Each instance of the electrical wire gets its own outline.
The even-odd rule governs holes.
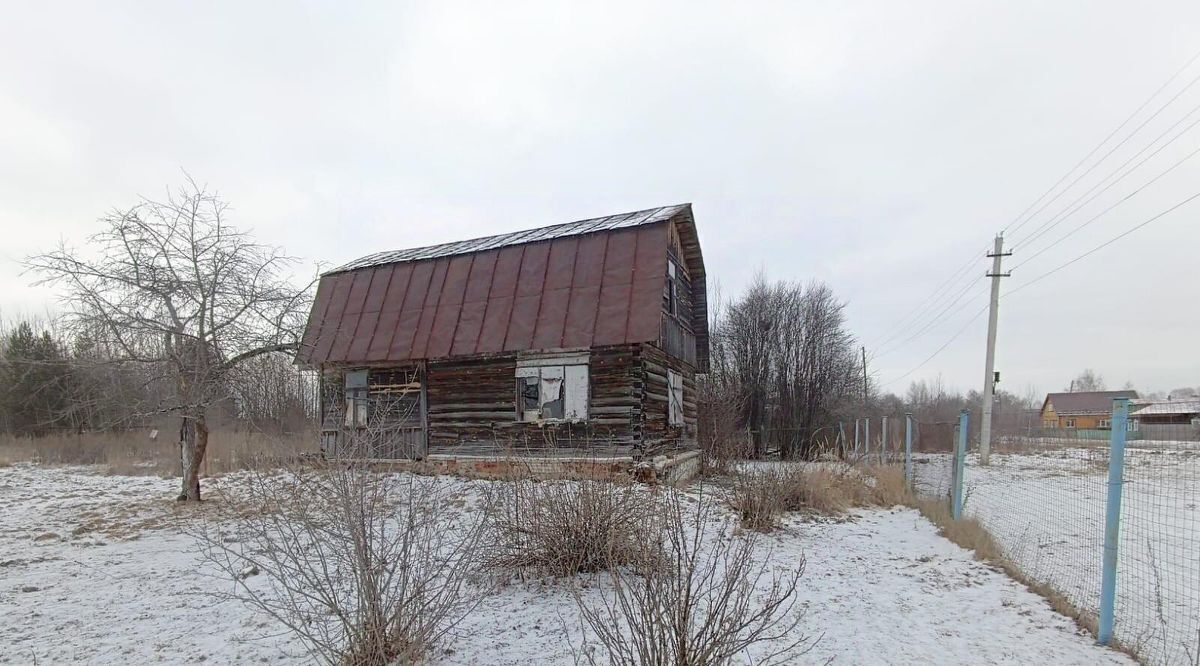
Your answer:
[[[1053,185],[1012,221],[1002,229],[1001,234],[1015,231],[1030,221],[1046,207],[1068,190],[1132,137],[1200,79],[1200,76],[1196,77],[1125,138],[1061,192],[1023,221],[1018,222],[1023,217],[1043,199],[1052,192],[1075,171],[1084,164],[1138,115],[1164,90],[1172,83],[1200,57],[1200,51],[1197,51],[1184,65],[1177,70],[1123,121]]]
[[[1200,197],[1200,192],[1197,192],[1118,235],[1033,279],[1019,285],[1004,293],[1002,297],[1007,297],[1032,285],[1051,275],[1120,240]]]
[[[1174,124],[1157,137],[1140,151],[1131,157],[1057,214],[1032,231],[1024,238],[1013,243],[1012,250],[1014,251],[1035,241],[1070,217],[1127,177],[1199,124],[1200,118],[1198,118],[1131,168],[1127,170],[1114,180],[1105,185],[1111,178],[1152,147],[1168,134],[1200,109],[1200,103],[1190,110]],[[1134,194],[1177,167],[1182,162],[1177,162],[1157,177],[1135,190]],[[1105,186],[1098,191],[1094,191],[1103,184]],[[1129,198],[1132,194],[1126,196],[1123,201]],[[1084,197],[1089,197],[1084,201]]]

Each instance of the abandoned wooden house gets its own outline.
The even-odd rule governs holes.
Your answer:
[[[690,203],[586,220],[465,241],[370,255],[322,275],[297,360],[322,373],[322,448],[328,456],[388,459],[494,454],[513,450],[544,455],[622,456],[633,460],[694,447],[696,431],[695,374],[707,370],[709,352],[704,265]]]

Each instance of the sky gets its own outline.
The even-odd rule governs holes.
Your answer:
[[[0,40],[0,317],[53,314],[56,296],[22,271],[22,258],[65,241],[83,247],[102,214],[182,184],[185,171],[231,203],[233,222],[299,258],[308,273],[381,250],[418,246],[681,202],[692,202],[712,290],[733,299],[759,271],[774,280],[824,281],[845,301],[848,325],[868,349],[870,373],[884,390],[903,391],[910,380],[940,378],[952,388],[982,388],[984,369],[987,249],[1002,228],[1013,251],[1001,296],[996,366],[1007,390],[1061,391],[1083,368],[1095,368],[1111,386],[1158,390],[1200,385],[1200,285],[1195,254],[1200,235],[1200,198],[1029,286],[1021,286],[1200,192],[1200,155],[1146,184],[1200,147],[1200,85],[1200,60],[1179,71],[1200,49],[1200,2],[1076,2],[488,3],[19,3],[5,8]],[[1148,99],[1147,105],[1104,144],[1100,143]]]

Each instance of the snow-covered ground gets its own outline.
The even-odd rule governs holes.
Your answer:
[[[177,481],[140,477],[101,476],[86,468],[48,468],[19,465],[0,469],[0,646],[0,663],[311,663],[300,647],[275,622],[234,601],[218,599],[209,593],[225,584],[211,571],[199,571],[195,542],[180,531],[180,519],[199,509],[172,502]],[[1052,663],[1059,664],[1133,663],[1122,654],[1095,646],[1092,638],[1049,608],[1045,601],[939,536],[917,512],[900,508],[857,512],[849,520],[808,522],[796,519],[761,542],[778,562],[808,558],[799,599],[805,611],[804,632],[820,640],[800,663],[899,664]],[[546,582],[513,582],[485,600],[458,628],[438,664],[571,664],[582,638],[573,596],[560,585]],[[216,486],[238,483],[238,476],[213,480]],[[467,487],[487,482],[453,481]]]
[[[1200,656],[1200,456],[1192,442],[1183,447],[1156,441],[1154,448],[1142,447],[1139,441],[1126,450],[1119,546],[1115,635],[1153,664],[1194,663]],[[980,519],[1024,572],[1061,590],[1080,608],[1098,613],[1105,524],[1108,454],[1106,446],[1050,448],[1026,453],[993,453],[990,467],[982,467],[974,453],[967,456],[965,480],[965,513]],[[949,479],[939,483],[938,474],[949,474],[950,455],[920,454],[916,466],[930,487],[948,488]]]

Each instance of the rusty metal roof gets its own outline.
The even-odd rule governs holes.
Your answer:
[[[444,257],[471,253],[514,245],[589,233],[627,228],[664,221],[689,208],[691,204],[679,204],[589,219],[491,236],[430,246],[375,253],[348,263],[329,272],[336,273],[389,263]]]
[[[668,222],[676,220],[690,238],[694,256],[693,283],[699,283],[698,308],[692,315],[699,347],[703,335],[703,364],[707,364],[707,315],[703,295],[704,274],[689,203],[443,245],[371,255],[322,276],[297,361],[308,364],[389,362],[541,349],[588,347],[658,340],[661,331],[662,303],[667,264]]]

